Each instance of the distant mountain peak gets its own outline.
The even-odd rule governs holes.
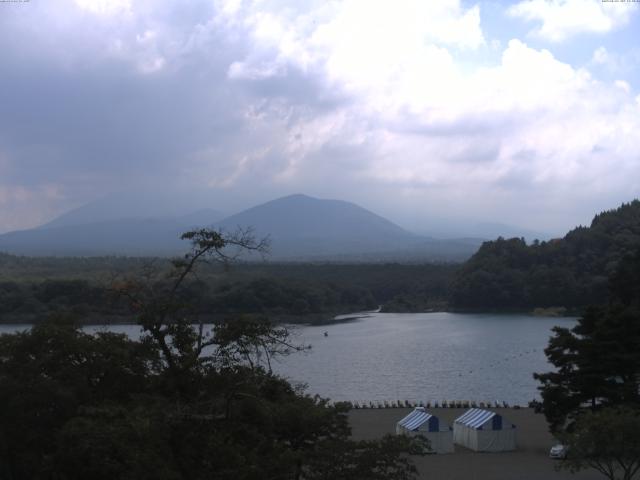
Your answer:
[[[183,252],[187,247],[179,238],[180,233],[197,226],[210,226],[231,232],[239,227],[252,229],[257,237],[270,236],[272,245],[271,258],[275,260],[363,260],[370,261],[406,259],[419,259],[458,260],[470,256],[476,246],[469,242],[440,242],[411,233],[385,218],[351,202],[316,198],[305,194],[297,193],[260,204],[221,220],[213,209],[193,209],[190,214],[160,218],[140,217],[139,213],[146,214],[147,210],[137,209],[125,210],[130,216],[115,218],[109,202],[99,202],[74,211],[43,228],[0,235],[0,251],[36,255],[102,255],[106,254],[143,255],[171,255]]]
[[[356,204],[344,201],[320,199],[301,194],[296,194],[278,198],[253,207],[231,216],[220,222],[223,227],[250,226],[257,232],[275,237],[300,238],[316,237],[321,238],[357,238],[372,241],[379,237],[414,237],[415,235],[403,229],[394,223]]]
[[[277,198],[271,201],[295,200],[321,200],[316,197],[312,197],[312,196],[300,193],[295,193],[293,194],[292,194]]]

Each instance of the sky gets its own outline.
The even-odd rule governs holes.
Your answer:
[[[503,222],[545,232],[562,233],[576,225],[588,223],[594,214],[640,196],[640,3],[597,0],[526,0],[513,2],[442,0],[309,0],[33,0],[0,2],[0,232],[34,227],[87,202],[132,192],[204,197],[208,207],[227,213],[294,192],[355,202],[412,230],[427,233],[437,222]]]

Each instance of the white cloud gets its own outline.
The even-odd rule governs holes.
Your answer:
[[[596,80],[586,68],[575,68],[556,59],[550,51],[533,49],[520,40],[511,40],[504,49],[499,64],[461,68],[454,49],[431,37],[407,34],[393,37],[384,34],[384,21],[359,24],[357,12],[346,9],[310,30],[291,27],[297,23],[272,14],[267,23],[255,24],[256,43],[271,45],[271,55],[262,52],[259,65],[285,65],[289,63],[324,80],[324,88],[345,93],[351,102],[338,113],[310,118],[294,118],[281,126],[290,136],[280,148],[291,160],[284,178],[294,182],[302,180],[305,171],[318,171],[318,155],[332,145],[345,145],[348,138],[359,138],[358,150],[365,153],[347,167],[352,176],[367,184],[387,185],[416,198],[421,191],[425,199],[446,188],[449,196],[461,191],[477,208],[505,209],[505,198],[533,195],[538,203],[551,209],[563,191],[576,195],[607,191],[630,192],[629,178],[640,176],[640,165],[632,159],[640,157],[640,140],[629,132],[640,130],[640,115],[628,83],[621,81],[606,83]],[[301,146],[293,132],[307,132],[314,140]],[[277,117],[268,116],[255,121],[268,123],[277,121]],[[279,70],[273,69],[252,78],[267,77]],[[250,71],[252,59],[248,58],[241,68]],[[607,58],[605,49],[598,51],[599,59]]]
[[[535,35],[551,42],[559,42],[580,33],[606,33],[626,24],[630,18],[637,10],[637,6],[632,3],[620,2],[604,2],[600,0],[524,0],[509,8],[508,12],[511,16],[521,18],[527,21],[538,22],[542,25],[531,32]]]
[[[634,46],[626,50],[609,50],[604,47],[600,47],[595,50],[588,65],[596,73],[610,79],[615,78],[620,78],[627,79],[627,81],[636,79],[640,70],[640,48]]]
[[[350,0],[328,6],[322,3],[316,10],[303,12],[281,11],[264,11],[260,2],[236,12],[235,23],[240,17],[253,39],[254,50],[248,57],[231,65],[228,77],[257,79],[280,75],[291,65],[309,75],[320,74],[337,88],[356,96],[365,96],[371,110],[381,111],[396,107],[403,98],[411,97],[426,104],[440,97],[443,90],[450,90],[450,82],[456,74],[457,67],[450,51],[477,49],[486,44],[480,25],[480,10],[478,6],[463,8],[459,0],[446,0],[439,2],[425,2],[418,0],[403,0],[399,2],[371,2],[360,0]]]
[[[241,188],[256,170],[263,173],[262,180],[298,189],[324,181],[356,192],[359,185],[397,192],[397,196],[430,203],[450,198],[469,202],[469,210],[495,209],[507,216],[515,197],[552,209],[563,195],[588,197],[603,192],[631,192],[633,187],[629,179],[640,177],[640,140],[628,132],[640,130],[640,114],[629,83],[598,81],[587,68],[576,68],[557,59],[550,51],[533,49],[520,40],[511,40],[506,46],[486,45],[478,17],[474,27],[454,29],[461,35],[455,41],[423,21],[418,10],[385,8],[382,3],[343,2],[311,11],[268,10],[254,3],[235,10],[231,23],[242,26],[252,42],[246,55],[229,64],[229,81],[243,80],[273,86],[273,81],[286,83],[295,71],[316,83],[311,97],[301,99],[285,93],[277,102],[262,93],[247,110],[246,127],[256,142],[236,148],[239,167],[223,178],[225,185]],[[458,52],[466,48],[503,48],[498,64],[460,64]],[[454,1],[447,8],[431,12],[433,22],[440,16],[455,24],[480,14],[476,7],[466,10]],[[314,99],[328,95],[344,99],[328,111],[314,109]],[[603,48],[593,56],[604,61],[609,53]],[[282,159],[270,168],[264,166],[275,158]],[[214,168],[212,178],[219,178]]]
[[[618,88],[622,90],[627,94],[631,92],[631,88],[628,82],[627,82],[623,80],[615,80],[614,85]]]
[[[363,0],[351,0],[341,4],[334,18],[319,28],[315,34],[322,45],[339,45],[346,46],[354,41],[362,53],[391,50],[402,54],[402,47],[414,46],[424,43],[434,43],[461,48],[477,48],[486,42],[480,26],[480,10],[477,5],[465,10],[458,0],[445,0],[438,2],[428,2],[412,0],[402,0],[394,2],[371,2]]]
[[[591,62],[595,64],[606,64],[611,61],[610,55],[605,47],[601,46],[594,51]]]
[[[478,70],[468,75],[461,75],[455,83],[458,102],[446,101],[425,106],[424,113],[406,119],[427,130],[446,126],[453,136],[434,135],[408,139],[398,134],[393,143],[393,153],[387,153],[381,164],[371,169],[377,177],[395,179],[399,164],[404,164],[404,179],[440,183],[461,183],[480,186],[478,194],[490,185],[519,189],[523,184],[513,183],[515,175],[526,174],[520,180],[530,188],[543,185],[567,188],[601,182],[605,178],[610,180],[610,185],[627,183],[620,170],[611,169],[611,164],[618,162],[625,165],[625,175],[640,173],[640,165],[626,160],[640,156],[640,141],[631,134],[634,128],[640,130],[640,113],[629,97],[630,87],[626,82],[619,81],[610,86],[594,80],[587,71],[574,68],[557,60],[547,51],[537,51],[516,40],[511,40],[499,65]],[[469,122],[476,123],[477,131],[464,131]],[[490,157],[483,162],[483,144]],[[442,113],[436,117],[430,113],[434,108]],[[453,97],[454,92],[445,92],[443,98]],[[467,164],[461,163],[460,158],[466,159]]]
[[[235,61],[229,67],[227,72],[228,78],[234,80],[238,79],[255,80],[266,79],[282,73],[282,67],[274,63],[271,63],[263,65],[257,65],[246,62]]]
[[[110,16],[122,14],[131,14],[131,0],[74,0],[78,7],[93,14],[103,16]]]
[[[68,64],[69,75],[42,76],[56,81],[38,98],[25,89],[13,110],[21,112],[33,102],[32,127],[44,149],[53,145],[56,156],[27,151],[17,129],[3,136],[14,141],[12,171],[14,185],[29,184],[15,172],[41,171],[39,183],[52,182],[51,175],[96,174],[77,183],[104,193],[109,181],[176,183],[216,187],[243,197],[260,192],[300,192],[359,200],[374,209],[403,211],[401,199],[424,205],[480,216],[491,210],[507,222],[528,204],[548,212],[576,198],[589,199],[599,194],[624,196],[636,187],[640,172],[640,97],[621,72],[604,83],[593,74],[618,52],[598,48],[591,63],[581,69],[558,60],[551,51],[532,48],[520,39],[499,43],[486,38],[481,27],[481,8],[454,0],[385,2],[296,2],[232,1],[194,3],[193,11],[168,1],[166,9],[142,8],[156,3],[133,2],[126,17],[88,12],[64,17],[65,29],[28,35],[46,67],[57,62]],[[533,16],[556,37],[576,33],[578,27]],[[4,188],[5,207],[17,211],[19,191]],[[44,194],[33,194],[24,204],[45,203]],[[69,80],[93,87],[64,89]],[[548,4],[565,14],[566,2]],[[38,122],[55,117],[56,124]],[[4,224],[17,225],[5,215]],[[50,49],[50,37],[58,43]],[[23,65],[17,56],[13,65]]]
[[[43,223],[50,218],[53,213],[59,211],[60,205],[64,201],[64,197],[59,186],[48,184],[36,187],[29,187],[22,185],[6,185],[0,184],[0,233],[33,227]]]

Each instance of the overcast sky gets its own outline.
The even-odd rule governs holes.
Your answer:
[[[126,190],[190,190],[211,194],[212,208],[228,212],[292,192],[353,201],[410,228],[428,233],[431,218],[465,221],[499,221],[543,231],[560,232],[591,219],[594,213],[640,196],[640,4],[594,0],[528,0],[517,2],[439,0],[343,1],[32,0],[22,3],[0,2],[0,232],[34,226],[83,203]]]

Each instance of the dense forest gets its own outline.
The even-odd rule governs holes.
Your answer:
[[[450,306],[459,310],[469,309],[482,310],[525,310],[537,308],[562,307],[572,310],[578,310],[590,304],[601,304],[607,300],[607,279],[616,269],[622,258],[636,250],[640,245],[640,201],[635,200],[616,209],[597,214],[589,227],[580,226],[569,232],[564,238],[543,242],[534,241],[530,246],[522,239],[500,239],[484,243],[476,254],[460,268],[451,287]]]
[[[345,264],[246,263],[238,263],[227,269],[218,265],[203,265],[182,292],[184,302],[192,305],[192,313],[202,318],[242,313],[263,314],[280,321],[325,322],[337,314],[375,309],[382,305],[393,311],[410,311],[440,308],[445,304],[449,286],[457,265]],[[164,277],[170,266],[169,260],[117,257],[68,258],[35,258],[0,255],[0,321],[5,323],[18,322],[36,323],[52,313],[72,314],[86,323],[129,322],[129,313],[122,298],[113,294],[113,287],[129,278],[148,277],[158,288],[168,280]]]

